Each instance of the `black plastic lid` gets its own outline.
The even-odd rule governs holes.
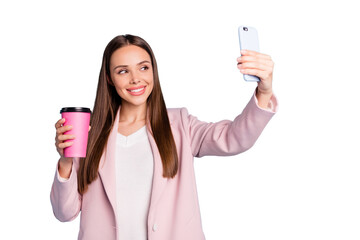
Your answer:
[[[67,112],[80,112],[91,113],[91,110],[89,108],[79,107],[65,107],[61,109],[60,113]]]

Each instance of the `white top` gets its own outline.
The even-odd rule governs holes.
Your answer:
[[[153,156],[146,129],[146,125],[134,133],[126,137],[119,133],[117,134],[116,153],[116,190],[118,235],[118,239],[135,240],[147,240],[147,219],[151,193],[153,173]]]

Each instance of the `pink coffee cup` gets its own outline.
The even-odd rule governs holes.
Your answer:
[[[90,118],[91,112],[89,108],[75,107],[66,107],[62,108],[60,112],[65,121],[63,125],[71,125],[72,129],[63,134],[70,134],[75,136],[75,139],[67,140],[65,141],[73,141],[72,145],[64,149],[64,157],[86,157],[86,153],[88,137]]]

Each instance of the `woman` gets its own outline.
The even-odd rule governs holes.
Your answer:
[[[87,157],[83,159],[63,157],[63,149],[72,143],[64,140],[74,139],[74,136],[64,134],[72,126],[62,126],[64,119],[60,119],[56,124],[56,147],[60,155],[51,192],[51,201],[55,217],[62,221],[71,221],[81,212],[79,239],[145,239],[168,240],[196,240],[205,239],[202,226],[194,173],[193,158],[208,155],[235,155],[247,150],[252,146],[276,110],[277,102],[272,93],[272,82],[273,62],[269,56],[251,51],[244,51],[238,59],[238,67],[242,73],[256,75],[261,79],[254,95],[241,114],[232,121],[225,120],[215,123],[206,123],[189,114],[185,108],[177,109],[167,109],[161,91],[155,57],[150,47],[142,38],[131,35],[116,36],[110,41],[104,52],[93,113],[90,124]]]

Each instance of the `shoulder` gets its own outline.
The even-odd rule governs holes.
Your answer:
[[[187,113],[188,112],[186,108],[184,107],[180,108],[167,108],[168,115],[170,116],[175,115],[179,115],[185,113]]]
[[[171,124],[178,123],[185,121],[188,119],[189,114],[187,109],[184,107],[182,108],[167,108],[167,109],[169,120]]]

